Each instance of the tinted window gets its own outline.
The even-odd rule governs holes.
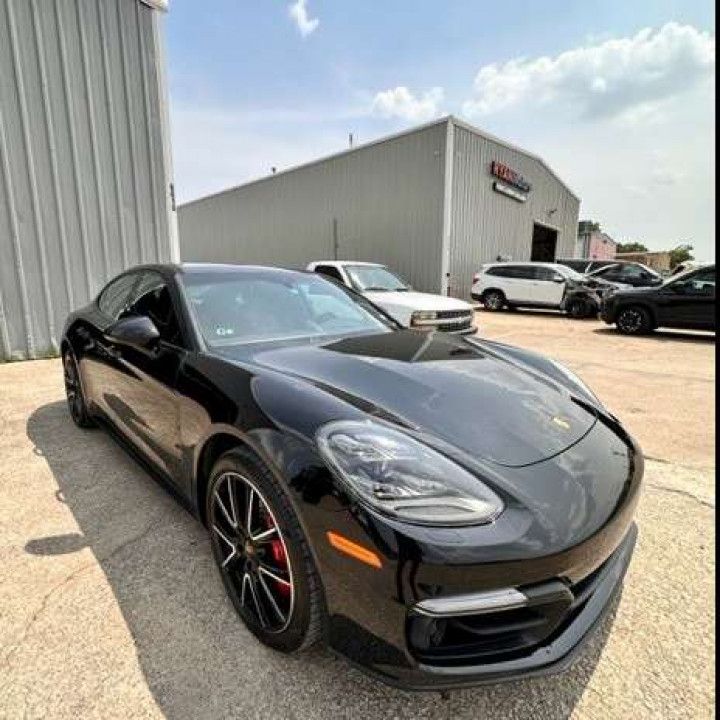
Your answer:
[[[102,292],[99,298],[98,302],[100,309],[105,315],[116,321],[126,307],[131,289],[138,279],[138,273],[128,273],[110,282]]]
[[[320,265],[322,266],[316,266],[315,271],[316,272],[322,275],[329,277],[338,281],[343,282],[343,279],[340,272],[336,267],[332,266]]]
[[[506,267],[489,267],[485,272],[486,276],[487,275],[502,277],[509,277],[508,272],[510,268]]]
[[[565,280],[560,273],[555,270],[551,268],[543,267],[538,266],[538,267],[533,268],[535,277],[535,279],[543,281],[552,281],[556,279]]]
[[[515,266],[513,269],[514,273],[513,277],[517,279],[537,279],[537,272],[539,268],[530,265],[528,266]]]
[[[490,268],[486,273],[491,275],[516,279],[530,279],[534,278],[534,268],[530,266],[520,266],[510,265],[508,266],[498,266]]]
[[[123,315],[141,315],[149,317],[156,326],[160,334],[161,339],[174,345],[183,346],[182,337],[171,296],[165,280],[158,273],[145,273],[132,294],[132,302]]]
[[[716,289],[715,269],[707,269],[673,282],[668,285],[673,291],[683,295],[704,296],[714,296]]]

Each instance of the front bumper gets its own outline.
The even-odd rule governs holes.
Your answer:
[[[643,474],[642,452],[627,437],[627,478],[617,498],[608,518],[585,525],[584,540],[573,543],[554,534],[556,543],[544,542],[548,552],[537,554],[539,535],[529,532],[523,517],[508,509],[494,526],[475,529],[409,529],[360,511],[335,510],[323,516],[345,535],[374,550],[382,559],[382,569],[367,567],[325,549],[326,543],[315,544],[328,602],[330,647],[364,670],[391,685],[420,690],[469,686],[532,675],[559,672],[566,668],[617,595],[634,548],[637,531],[633,521]],[[610,430],[604,425],[566,452],[561,463],[580,481],[579,467],[594,468],[590,485],[596,490],[592,506],[609,508],[599,491],[608,486],[608,476],[596,472],[603,462],[604,453],[593,454],[592,444],[604,443]],[[544,471],[556,477],[561,471],[560,463],[548,461],[521,470],[524,482],[542,483]],[[452,620],[446,629],[423,625],[426,618],[445,611]],[[501,554],[495,541],[507,539],[508,533],[517,535]],[[465,633],[480,634],[482,643],[468,637]],[[452,614],[470,616],[457,624]],[[487,608],[473,606],[474,600],[491,605]],[[492,536],[493,543],[484,548],[482,544]],[[514,600],[504,608],[500,606],[509,597]],[[578,532],[577,522],[566,524]]]
[[[594,630],[601,622],[621,590],[622,582],[630,562],[637,538],[637,527],[633,523],[621,545],[592,578],[589,586],[581,586],[583,590],[576,592],[569,590],[572,597],[567,614],[550,637],[528,654],[496,662],[471,665],[456,665],[449,668],[420,662],[416,669],[396,674],[394,679],[396,684],[415,689],[438,689],[500,682],[525,677],[557,673],[565,670],[571,665]],[[554,587],[549,591],[558,592]]]
[[[345,622],[334,625],[331,631],[331,647],[360,669],[389,685],[408,690],[439,690],[490,684],[563,672],[571,666],[621,593],[622,583],[630,562],[637,538],[637,527],[633,522],[621,544],[608,560],[594,573],[587,583],[579,583],[580,590],[575,593],[568,588],[572,598],[567,614],[548,638],[527,652],[511,654],[506,658],[498,661],[448,665],[433,664],[405,656],[354,624]],[[546,583],[549,592],[558,593],[557,582]],[[519,590],[533,596],[538,588],[529,587]],[[412,617],[415,611],[411,610],[408,616]]]

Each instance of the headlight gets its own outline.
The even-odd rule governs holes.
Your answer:
[[[423,324],[429,321],[433,321],[437,319],[437,313],[434,311],[416,311],[412,313],[411,322],[413,325],[418,324]]]
[[[481,524],[491,522],[503,511],[503,504],[499,497],[480,480],[441,454],[404,433],[370,421],[336,421],[322,427],[316,436],[321,455],[358,496],[372,507],[395,518],[416,524],[450,526]]]

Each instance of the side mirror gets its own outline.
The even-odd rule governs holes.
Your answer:
[[[106,336],[112,341],[118,344],[139,348],[147,348],[156,343],[160,338],[160,334],[157,328],[151,319],[145,316],[128,316],[119,320],[107,330]]]
[[[566,279],[560,276],[555,276],[552,278],[552,282],[559,283],[564,283]]]

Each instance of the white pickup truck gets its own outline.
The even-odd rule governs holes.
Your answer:
[[[404,326],[424,330],[435,330],[459,334],[469,334],[475,332],[473,308],[469,303],[446,296],[413,291],[408,283],[383,265],[367,262],[345,261],[316,261],[309,264],[306,270],[318,273],[342,283],[362,294]]]

